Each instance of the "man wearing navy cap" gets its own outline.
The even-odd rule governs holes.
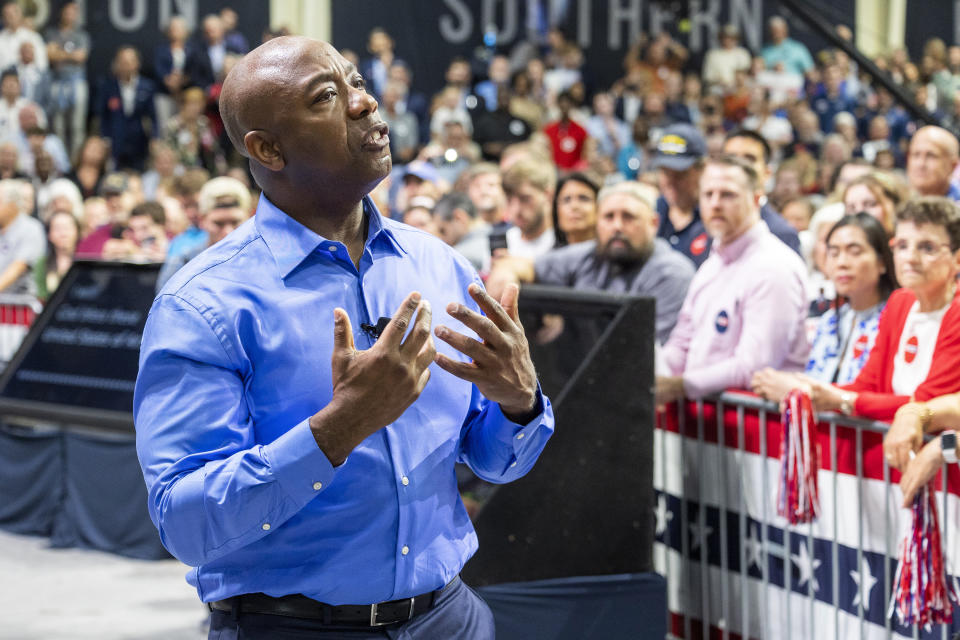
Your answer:
[[[687,124],[676,124],[666,128],[658,143],[653,165],[657,172],[658,185],[662,194],[657,202],[657,211],[660,216],[658,236],[667,240],[672,247],[690,258],[698,267],[708,256],[709,238],[700,219],[697,205],[700,179],[706,150],[704,138],[694,126]]]
[[[660,216],[658,236],[669,241],[672,247],[690,258],[698,267],[708,256],[711,243],[710,237],[701,221],[698,203],[700,179],[706,150],[706,142],[698,129],[690,124],[681,123],[666,128],[658,143],[653,163],[662,195],[657,202],[657,210]],[[771,232],[799,255],[800,247],[798,234],[766,203],[765,196],[760,218],[769,226]],[[746,147],[760,147],[758,155],[763,152],[762,137],[754,132],[740,132],[730,136],[723,150],[742,158],[754,165],[763,180],[766,174],[758,168],[765,168],[768,155],[764,153],[758,158],[747,157],[736,143],[729,148],[733,136]]]

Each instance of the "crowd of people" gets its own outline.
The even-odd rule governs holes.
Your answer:
[[[443,239],[470,260],[497,299],[510,283],[533,282],[651,296],[656,299],[657,393],[660,402],[738,387],[777,401],[797,385],[808,388],[818,409],[893,421],[890,464],[906,469],[903,446],[919,447],[916,432],[946,427],[931,400],[960,390],[960,371],[953,364],[960,334],[954,297],[960,259],[960,144],[951,129],[960,125],[960,48],[931,38],[916,62],[902,48],[873,60],[943,126],[920,124],[840,48],[812,53],[790,36],[787,21],[774,17],[762,50],[747,50],[735,25],[722,28],[719,44],[698,59],[667,33],[639,37],[623,59],[623,76],[610,86],[595,86],[584,69],[584,52],[557,27],[541,42],[525,42],[481,59],[450,59],[439,92],[425,95],[387,29],[374,28],[363,52],[342,52],[358,68],[388,127],[394,171],[370,195],[380,212]],[[78,3],[68,1],[49,25],[34,25],[16,1],[4,3],[0,42],[0,292],[48,298],[76,257],[163,262],[157,290],[182,266],[256,213],[258,195],[244,159],[227,138],[217,105],[223,79],[251,46],[236,28],[237,14],[229,8],[204,17],[196,34],[181,16],[170,19],[163,44],[150,52],[122,45],[104,77],[87,78],[86,60],[95,43],[78,22]]]

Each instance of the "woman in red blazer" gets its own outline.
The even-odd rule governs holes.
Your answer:
[[[881,318],[874,348],[859,375],[852,383],[840,386],[811,381],[813,403],[818,411],[831,410],[878,420],[892,420],[899,408],[912,400],[923,401],[960,390],[960,298],[955,298],[957,276],[960,271],[960,207],[946,198],[923,197],[908,201],[898,213],[896,231],[891,243],[898,280],[903,288],[891,294]]]

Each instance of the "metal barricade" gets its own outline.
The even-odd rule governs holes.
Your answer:
[[[0,294],[0,370],[7,364],[21,344],[36,316],[40,313],[42,306],[38,300],[30,295]]]
[[[836,639],[859,638],[949,638],[960,629],[960,614],[951,629],[947,624],[929,631],[901,625],[887,616],[899,544],[910,521],[910,512],[900,506],[899,474],[888,467],[882,453],[882,438],[889,425],[828,413],[820,414],[816,436],[820,454],[820,515],[814,523],[792,526],[776,512],[781,430],[778,406],[747,394],[728,392],[710,399],[680,403],[658,415],[654,440],[656,508],[655,566],[667,579],[671,635],[684,638]],[[948,577],[955,582],[960,571],[960,513],[960,469],[949,464],[935,481]]]

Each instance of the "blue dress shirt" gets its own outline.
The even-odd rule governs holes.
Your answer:
[[[358,350],[371,347],[372,341],[359,326],[393,314],[410,291],[417,290],[432,304],[434,322],[474,335],[444,311],[452,300],[477,309],[465,289],[479,278],[469,262],[435,237],[380,216],[370,199],[364,201],[369,231],[358,269],[342,243],[325,240],[278,209],[262,195],[256,216],[178,271],[156,298],[144,330],[134,404],[138,453],[149,493],[149,512],[167,549],[194,568],[187,576],[205,602],[254,591],[276,596],[298,593],[332,604],[362,604],[407,597],[436,589],[452,579],[477,549],[477,536],[458,495],[453,463],[463,461],[488,482],[506,482],[521,477],[531,468],[554,428],[550,400],[540,397],[544,413],[525,426],[511,422],[472,385],[431,364],[432,376],[423,393],[398,420],[370,436],[337,468],[332,467],[309,430],[308,418],[330,402],[334,307],[343,307],[350,317]],[[467,358],[439,340],[436,350],[461,361]]]

